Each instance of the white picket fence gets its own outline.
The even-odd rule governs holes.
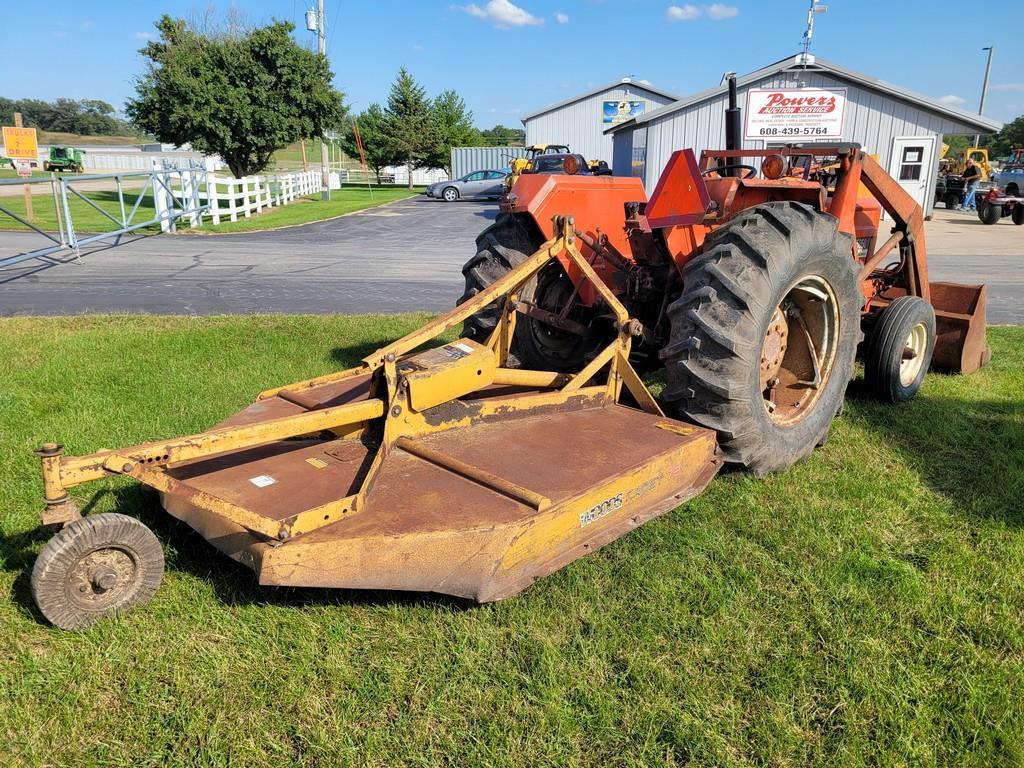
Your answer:
[[[235,222],[240,216],[247,218],[266,209],[287,204],[301,197],[321,192],[321,175],[319,171],[310,171],[245,177],[240,179],[208,175],[206,186],[198,191],[199,200],[209,203],[209,211],[203,215],[211,216],[213,225],[219,225],[223,219]]]

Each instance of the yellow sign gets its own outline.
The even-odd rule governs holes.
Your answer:
[[[36,128],[24,128],[3,126],[3,134],[6,156],[13,159],[29,159],[33,161],[38,160],[38,150]]]

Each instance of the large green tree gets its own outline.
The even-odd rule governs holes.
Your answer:
[[[387,118],[381,106],[375,103],[370,105],[364,112],[349,120],[341,134],[341,145],[345,152],[352,157],[359,157],[359,150],[355,135],[357,126],[361,138],[367,166],[373,170],[378,184],[381,184],[381,172],[385,167],[400,162],[398,154],[389,141],[387,131]]]
[[[988,138],[985,144],[989,149],[990,155],[997,157],[1005,157],[1012,149],[1024,147],[1024,114],[1010,122],[1006,123],[998,134]]]
[[[385,110],[385,137],[398,162],[407,166],[409,178],[408,183],[409,189],[413,188],[412,173],[414,168],[429,167],[432,154],[436,152],[438,134],[432,103],[427,97],[425,90],[403,66],[391,88]]]
[[[140,51],[148,61],[146,73],[136,81],[137,97],[128,101],[126,112],[137,126],[165,142],[190,145],[198,151],[220,155],[237,178],[266,169],[273,153],[299,139],[323,135],[326,128],[340,124],[344,114],[343,95],[331,85],[332,75],[325,57],[302,48],[291,35],[294,25],[279,21],[263,27],[219,33],[205,29],[201,33],[184,21],[164,15],[156,24],[161,39],[149,43]]]
[[[433,99],[432,108],[435,131],[435,143],[430,152],[426,163],[428,167],[443,168],[451,174],[451,148],[458,146],[481,146],[482,142],[479,131],[473,125],[473,114],[467,108],[463,99],[454,90],[446,90]]]

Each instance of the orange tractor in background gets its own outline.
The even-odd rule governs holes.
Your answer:
[[[793,146],[768,150],[739,150],[739,110],[732,106],[727,114],[727,150],[704,151],[698,160],[691,149],[674,152],[649,199],[636,177],[522,176],[505,199],[496,221],[477,238],[478,253],[466,263],[464,302],[521,263],[551,236],[559,214],[571,213],[585,258],[631,314],[634,364],[649,370],[665,366],[667,382],[662,398],[676,417],[715,430],[726,459],[758,473],[784,468],[820,445],[840,407],[860,349],[869,391],[886,402],[901,402],[916,393],[929,367],[970,374],[991,356],[985,340],[986,287],[929,281],[922,208],[857,144]],[[522,368],[578,372],[618,329],[604,302],[567,258],[546,266],[513,300],[519,318],[511,350]],[[478,341],[488,338],[505,307],[499,301],[468,320],[463,334]],[[881,211],[891,216],[891,230],[884,231]]]

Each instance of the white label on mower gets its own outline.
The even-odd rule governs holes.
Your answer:
[[[586,511],[580,514],[580,528],[584,527],[621,508],[623,504],[623,494],[620,493],[592,507]]]
[[[249,482],[258,487],[263,488],[275,484],[276,480],[270,476],[264,475],[260,475],[249,479]]]

